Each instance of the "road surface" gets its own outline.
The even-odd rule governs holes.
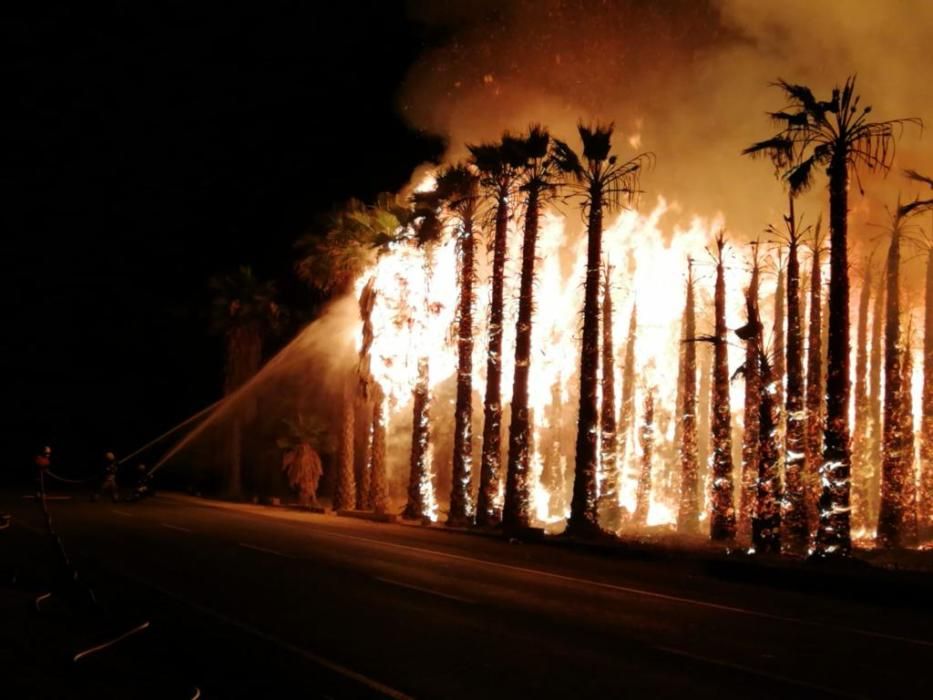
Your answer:
[[[161,650],[158,661],[210,697],[307,697],[480,698],[737,697],[932,697],[933,611],[894,605],[886,606],[777,589],[758,583],[724,579],[687,560],[603,556],[555,547],[329,516],[162,496],[139,504],[88,503],[78,499],[51,502],[55,524],[75,562],[100,593],[143,614],[177,657]],[[40,540],[43,522],[34,503],[7,498],[0,509],[13,510],[15,537]]]

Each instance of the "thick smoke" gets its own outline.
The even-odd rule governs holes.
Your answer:
[[[531,121],[545,122],[557,134],[574,140],[573,128],[578,119],[615,121],[621,153],[651,150],[657,155],[657,168],[642,180],[650,202],[657,193],[679,203],[683,217],[723,213],[732,234],[748,239],[779,218],[787,201],[768,164],[739,156],[741,148],[772,133],[765,112],[783,107],[781,93],[770,85],[777,77],[810,85],[821,96],[852,73],[857,74],[859,91],[878,119],[914,116],[933,118],[933,85],[925,77],[929,26],[933,26],[933,3],[777,0],[733,0],[648,3],[637,0],[480,0],[450,5],[421,0],[411,3],[410,13],[448,40],[425,53],[413,68],[400,95],[400,107],[414,125],[448,136],[451,159],[464,155],[463,142],[495,138],[504,129],[520,130]],[[933,156],[920,137],[920,129],[907,128],[899,144],[896,168],[886,179],[863,177],[864,197],[857,196],[858,182],[852,185],[853,261],[878,238],[880,231],[868,224],[883,224],[900,191],[906,199],[920,190],[899,174],[904,167],[933,172]],[[825,183],[819,180],[799,208],[813,221],[825,206]]]

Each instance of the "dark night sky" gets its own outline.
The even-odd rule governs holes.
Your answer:
[[[3,18],[5,114],[3,154],[4,330],[2,339],[3,379],[8,418],[2,423],[9,463],[41,441],[51,441],[62,461],[77,463],[110,447],[125,452],[219,396],[221,384],[221,345],[207,330],[208,278],[242,263],[252,264],[262,277],[275,278],[299,307],[304,299],[290,275],[293,240],[323,212],[350,196],[366,197],[403,185],[415,165],[440,154],[440,142],[408,130],[395,111],[395,94],[412,60],[435,38],[406,18],[404,7],[392,2],[328,3],[326,14],[315,2],[119,3],[89,15],[61,5]]]

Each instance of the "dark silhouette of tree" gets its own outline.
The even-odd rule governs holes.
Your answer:
[[[781,127],[778,133],[745,149],[744,154],[769,156],[793,193],[805,191],[812,185],[814,173],[824,167],[829,179],[831,239],[827,385],[823,456],[820,472],[821,491],[815,553],[820,556],[848,555],[851,549],[850,522],[850,470],[851,462],[848,419],[849,397],[849,298],[847,240],[847,199],[850,174],[858,178],[859,169],[888,171],[893,161],[896,130],[906,123],[919,123],[918,119],[901,119],[876,122],[871,120],[871,106],[859,107],[860,99],[855,93],[855,77],[849,77],[841,89],[835,87],[829,100],[818,101],[808,87],[777,81],[788,101],[787,108],[769,115]]]
[[[502,404],[501,391],[502,369],[502,345],[504,314],[504,287],[510,202],[514,196],[518,177],[525,163],[524,150],[518,140],[506,134],[498,144],[468,145],[472,162],[480,174],[480,184],[487,198],[493,201],[495,214],[490,308],[489,315],[486,384],[484,403],[483,443],[476,513],[476,523],[486,527],[495,524],[499,519],[496,502],[501,476],[501,440]]]
[[[688,270],[683,331],[682,392],[682,402],[679,406],[682,424],[680,451],[681,463],[681,484],[678,517],[678,532],[691,534],[697,533],[699,525],[698,461],[697,448],[697,389],[695,301],[694,297],[693,260],[688,258]]]
[[[572,193],[582,199],[583,208],[587,215],[587,266],[584,293],[583,323],[580,372],[580,394],[573,494],[567,530],[570,534],[589,536],[599,532],[597,517],[597,438],[598,434],[597,377],[599,362],[599,273],[602,261],[603,212],[632,202],[638,191],[640,174],[651,157],[645,153],[625,162],[610,154],[613,126],[596,125],[591,128],[582,124],[577,128],[583,145],[582,159],[565,142],[555,141],[556,160],[561,170],[572,178]]]
[[[374,339],[371,314],[377,300],[372,277],[363,287],[358,300],[362,326],[362,342],[357,366],[346,377],[342,393],[341,425],[337,453],[337,480],[334,505],[337,509],[368,508],[385,508],[387,504],[385,490],[385,444],[375,444],[379,424],[384,438],[385,424],[384,401],[373,400],[376,394],[382,396],[382,387],[377,387],[371,372],[371,347]],[[383,193],[378,196],[374,205],[367,205],[357,200],[350,200],[345,207],[330,216],[324,233],[311,232],[302,237],[296,244],[299,255],[295,268],[298,277],[327,297],[347,292],[361,275],[388,249],[388,245],[399,238],[403,229],[412,223],[414,213],[411,207],[398,199],[396,195]],[[369,445],[369,459],[364,461],[360,484],[356,483],[354,450],[356,406],[358,402],[372,403],[374,445]]]
[[[529,413],[529,379],[530,373],[536,251],[538,237],[540,208],[555,194],[559,181],[559,169],[551,148],[551,137],[543,127],[534,125],[518,143],[524,164],[521,169],[520,188],[525,197],[524,204],[525,213],[518,315],[516,325],[516,342],[506,483],[503,523],[507,528],[521,528],[530,524],[530,496],[528,480],[531,454],[532,422]]]
[[[211,278],[210,285],[212,293],[212,326],[215,332],[223,336],[225,349],[224,394],[229,396],[249,381],[258,371],[262,362],[263,338],[278,325],[279,309],[274,300],[275,288],[272,283],[259,280],[249,266],[242,266],[232,273]],[[255,403],[247,397],[234,412],[229,439],[229,459],[226,489],[231,496],[242,496],[242,426],[252,421],[255,415]]]

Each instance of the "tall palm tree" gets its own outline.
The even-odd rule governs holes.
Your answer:
[[[527,527],[530,522],[530,495],[527,480],[530,466],[532,427],[529,411],[529,380],[530,376],[534,280],[540,209],[546,201],[554,195],[559,182],[557,164],[552,153],[551,138],[547,130],[534,124],[516,145],[520,150],[524,163],[521,168],[520,189],[524,196],[524,224],[518,317],[516,323],[516,339],[505,497],[503,523],[510,528]]]
[[[430,462],[430,357],[426,350],[417,360],[418,373],[412,392],[412,429],[408,497],[402,516],[413,519],[423,519],[432,517],[434,485]],[[425,279],[423,304],[431,311],[430,287],[433,268],[432,250],[444,231],[442,193],[435,189],[417,193],[411,198],[414,206],[413,223],[409,232],[414,235],[408,240],[424,250],[423,262]]]
[[[925,240],[927,259],[925,299],[923,380],[921,406],[922,413],[920,450],[921,462],[920,467],[921,471],[918,498],[918,526],[921,532],[933,532],[933,231]],[[914,171],[906,171],[909,178],[926,184],[933,188],[933,178],[918,174]]]
[[[482,453],[476,511],[476,523],[483,526],[493,525],[499,519],[495,503],[501,477],[501,432],[502,410],[501,388],[502,372],[502,346],[504,315],[504,286],[507,249],[508,225],[511,213],[510,204],[515,193],[516,181],[525,162],[520,141],[506,134],[499,143],[491,144],[468,145],[472,162],[480,174],[480,184],[486,196],[493,201],[495,214],[492,273],[490,282],[491,292],[488,331],[488,341]]]
[[[758,308],[756,279],[746,292],[747,324],[735,331],[736,335],[747,343],[746,362],[741,369],[745,375],[747,385],[751,376],[755,380],[756,422],[754,436],[758,440],[753,455],[754,463],[754,503],[752,508],[751,537],[755,553],[780,553],[780,489],[779,458],[777,440],[778,416],[776,396],[776,376],[772,370],[763,347],[763,330]],[[752,274],[757,277],[757,259]],[[743,502],[741,509],[745,510],[747,504]]]
[[[786,551],[800,556],[806,553],[809,536],[806,508],[804,386],[802,325],[801,321],[799,247],[802,234],[794,209],[794,197],[790,195],[788,213],[784,216],[785,228],[783,232],[771,227],[770,231],[784,239],[788,247],[786,296],[787,322],[786,364],[787,380],[785,403],[786,426],[785,443],[785,503],[782,521],[783,530],[782,539]]]
[[[933,202],[927,203],[917,200],[909,204],[898,206],[894,214],[886,273],[884,428],[881,497],[877,533],[878,544],[883,547],[894,548],[913,545],[916,539],[914,524],[913,444],[912,413],[910,403],[910,378],[904,370],[905,362],[909,362],[910,348],[904,342],[900,325],[900,246],[910,217],[933,206]]]
[[[725,311],[726,307],[724,260],[725,240],[722,231],[716,239],[716,276],[714,302],[715,314],[714,334],[711,339],[714,355],[713,361],[711,397],[711,414],[712,454],[710,536],[713,541],[730,541],[736,536],[736,520],[734,502],[730,393]]]
[[[883,353],[883,332],[886,279],[883,273],[878,275],[878,281],[874,295],[872,319],[869,384],[869,397],[871,424],[871,433],[868,459],[870,469],[867,476],[868,486],[868,521],[873,523],[877,520],[880,492],[880,466],[882,458],[881,446],[883,442],[882,398],[882,385],[881,380],[884,362]]]
[[[752,523],[756,512],[760,432],[760,419],[759,414],[762,398],[762,378],[760,374],[761,333],[752,333],[746,340],[746,354],[745,361],[741,368],[745,383],[745,394],[743,428],[741,486],[737,524],[737,533],[740,540],[747,542],[752,533]],[[748,324],[758,323],[759,274],[758,241],[753,243],[752,267],[749,285],[746,291],[746,302],[748,314]]]
[[[480,175],[472,166],[457,165],[444,169],[437,177],[436,192],[456,223],[454,230],[458,247],[460,294],[457,319],[458,356],[457,385],[454,423],[454,447],[451,488],[448,519],[448,525],[464,525],[473,517],[470,489],[473,456],[472,433],[472,377],[474,288],[476,274],[474,228],[477,221],[480,201]]]
[[[337,483],[334,506],[340,509],[369,506],[383,512],[387,506],[385,466],[385,418],[384,397],[381,387],[376,387],[372,376],[370,351],[373,340],[371,316],[377,294],[371,278],[363,288],[359,300],[363,337],[357,366],[349,370],[344,381],[340,435],[337,452]],[[323,235],[313,231],[303,237],[295,244],[300,255],[294,269],[300,278],[326,296],[334,296],[348,291],[355,282],[398,237],[401,230],[412,222],[415,212],[394,194],[380,194],[372,206],[351,199],[346,206],[331,215]],[[359,401],[372,402],[372,431],[373,443],[369,448],[369,462],[363,466],[359,487],[356,481],[354,448],[356,407]]]
[[[683,425],[681,435],[681,486],[678,516],[678,532],[693,534],[697,531],[699,515],[698,490],[697,417],[696,347],[695,342],[696,331],[693,271],[693,260],[688,258],[688,274],[686,288],[683,337],[684,346],[683,355],[682,403],[680,407]]]
[[[871,296],[871,254],[865,261],[862,284],[859,299],[856,338],[856,361],[854,395],[855,417],[853,433],[852,517],[854,528],[867,528],[869,509],[869,474],[871,467],[869,463],[870,405],[868,390],[868,318]]]
[[[819,467],[822,457],[823,435],[823,402],[825,379],[823,372],[822,333],[822,267],[821,256],[823,245],[821,233],[821,219],[817,219],[813,234],[809,297],[809,311],[807,345],[807,368],[805,398],[805,449],[804,478],[806,491],[808,531],[815,532],[819,522],[818,505],[820,488],[819,481]]]
[[[212,307],[212,324],[215,331],[224,336],[225,346],[224,394],[231,394],[249,381],[258,371],[262,362],[263,338],[278,325],[279,309],[274,300],[275,288],[273,283],[259,280],[249,266],[241,266],[235,272],[211,278],[210,285],[213,294]],[[255,411],[254,402],[246,401],[242,409],[235,414],[231,425],[229,462],[226,489],[231,496],[240,496],[242,489],[242,426],[253,419]]]
[[[617,156],[610,154],[613,125],[581,126],[577,128],[583,145],[582,158],[564,142],[555,140],[555,153],[560,169],[573,179],[573,193],[582,199],[582,206],[587,215],[588,252],[584,296],[581,360],[580,403],[576,447],[575,473],[568,533],[587,536],[599,532],[597,517],[597,438],[598,434],[597,379],[599,364],[599,273],[602,262],[603,213],[630,204],[638,193],[640,174],[651,158],[650,154],[641,154],[627,161],[620,161]]]
[[[850,175],[858,176],[860,167],[870,171],[888,171],[893,163],[896,129],[907,123],[921,123],[916,118],[871,122],[871,106],[859,107],[860,99],[855,92],[855,77],[848,77],[841,89],[835,87],[829,100],[818,101],[809,88],[779,80],[777,84],[787,98],[787,108],[769,115],[781,127],[778,133],[745,149],[744,154],[769,156],[794,194],[804,191],[812,185],[815,171],[825,167],[829,181],[831,247],[828,346],[828,372],[826,390],[826,421],[824,431],[823,461],[820,468],[821,488],[819,519],[815,551],[818,556],[849,555],[851,548],[849,496],[851,462],[848,419],[850,381],[849,376],[849,295],[847,243],[848,186]]]
[[[620,509],[618,501],[618,490],[619,478],[617,456],[617,433],[615,399],[615,357],[613,339],[613,311],[611,281],[612,268],[607,265],[603,275],[602,332],[602,397],[600,428],[601,477],[599,499],[599,521],[610,531],[618,530],[620,523]]]

